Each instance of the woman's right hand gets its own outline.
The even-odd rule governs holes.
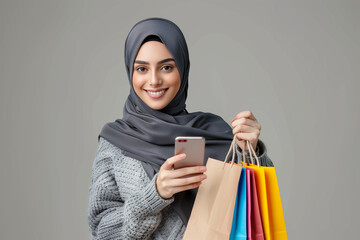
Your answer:
[[[173,169],[174,164],[186,158],[186,155],[183,153],[174,156],[166,160],[160,169],[156,180],[156,184],[157,190],[159,194],[162,198],[167,199],[171,198],[176,193],[195,188],[199,186],[204,179],[206,179],[206,175],[203,173],[206,171],[206,167],[202,166],[186,167],[177,169]]]

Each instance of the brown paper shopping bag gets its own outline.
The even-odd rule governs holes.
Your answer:
[[[232,223],[238,184],[242,167],[234,165],[235,151],[235,136],[224,161],[220,161],[209,157],[206,165],[207,169],[207,179],[203,181],[199,188],[183,239],[186,240],[200,240],[204,239],[209,240],[218,240],[229,239]],[[227,163],[227,159],[232,149],[233,153],[232,158],[232,164]]]

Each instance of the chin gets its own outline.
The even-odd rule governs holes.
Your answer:
[[[158,104],[146,103],[149,107],[155,110],[160,110],[166,107],[166,105],[164,104]]]
[[[154,110],[160,110],[164,108],[166,106],[162,107],[164,106],[150,106],[152,105],[148,106]]]

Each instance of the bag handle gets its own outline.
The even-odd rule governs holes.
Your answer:
[[[227,162],[228,157],[232,149],[233,155],[232,153],[231,167],[233,166],[235,158],[235,154],[236,148],[235,150],[236,139],[235,141],[236,137],[234,134],[234,136],[229,149],[227,154],[225,158],[223,168]]]
[[[228,157],[232,149],[232,153],[231,167],[233,166],[235,158],[236,146],[236,135],[234,135],[234,136],[227,154],[224,161],[224,167],[227,162]],[[259,160],[252,146],[249,142],[250,141],[246,140],[246,143],[248,147],[249,151],[250,159],[252,164],[255,165],[254,162],[255,162],[253,156],[255,157],[257,166],[260,167]],[[246,163],[245,151],[243,149],[242,154],[243,160],[243,165],[242,163],[243,167]]]
[[[259,160],[257,156],[256,155],[255,151],[252,146],[249,142],[250,141],[246,140],[246,143],[248,147],[249,151],[250,159],[252,164],[255,165],[254,162],[253,156],[254,156],[256,160],[256,164],[259,168],[260,167]],[[245,152],[243,149],[242,153],[243,159],[243,164],[247,163],[246,162]]]

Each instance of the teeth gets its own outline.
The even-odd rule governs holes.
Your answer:
[[[146,91],[152,95],[160,95],[164,93],[166,91],[164,90],[157,92]]]

